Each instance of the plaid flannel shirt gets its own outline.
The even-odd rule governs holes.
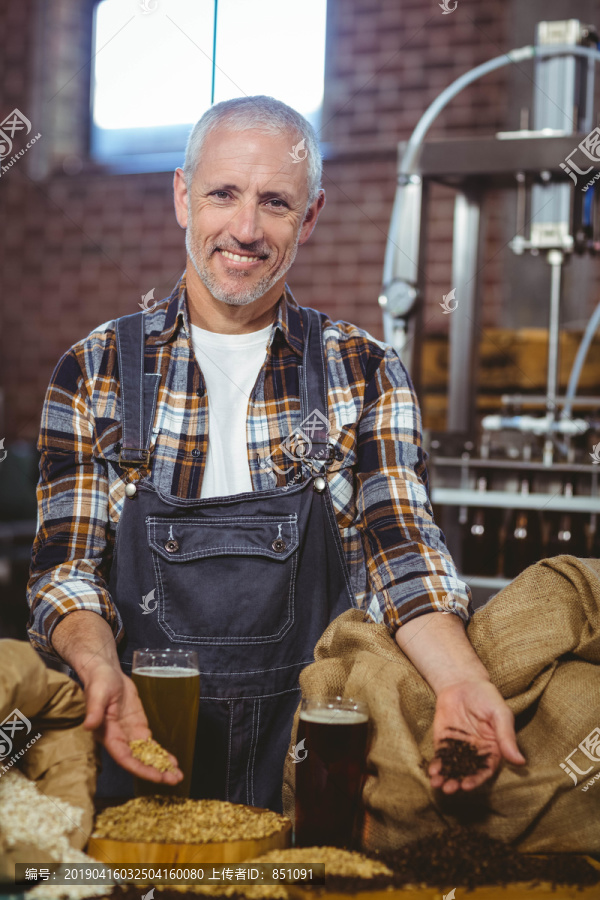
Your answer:
[[[328,381],[329,441],[333,448],[328,480],[356,604],[374,622],[385,622],[392,633],[404,622],[430,611],[453,612],[466,621],[471,613],[469,589],[459,579],[441,533],[433,521],[429,499],[419,411],[410,380],[396,352],[353,325],[322,317]],[[129,473],[116,464],[121,433],[121,406],[114,320],[104,323],[65,353],[54,370],[44,401],[39,440],[38,526],[33,548],[28,592],[30,640],[40,651],[51,652],[51,631],[60,620],[74,610],[92,610],[107,619],[118,641],[122,635],[122,621],[108,590],[108,576]],[[208,445],[208,396],[193,350],[183,275],[170,297],[144,315],[147,355],[161,379],[152,436],[151,478],[162,492],[185,498],[199,498]],[[303,347],[303,321],[287,285],[276,312],[265,360],[249,400],[247,419],[247,455],[254,491],[286,486],[302,477],[302,462],[291,458],[282,444],[301,422],[298,369]]]

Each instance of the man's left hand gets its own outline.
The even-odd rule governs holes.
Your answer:
[[[460,780],[444,778],[440,773],[442,761],[436,756],[429,766],[432,787],[442,789],[444,793],[451,794],[461,789],[467,791],[477,788],[495,773],[503,758],[514,765],[523,765],[526,761],[518,748],[515,735],[513,714],[494,685],[486,680],[456,682],[438,692],[433,728],[434,745],[437,751],[444,740],[451,739],[461,740],[474,745],[480,755],[488,755],[487,764],[475,774],[467,776]]]

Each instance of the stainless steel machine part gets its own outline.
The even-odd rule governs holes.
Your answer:
[[[457,192],[454,215],[454,236],[452,267],[453,275],[452,283],[457,295],[457,306],[450,318],[450,358],[448,416],[448,430],[467,431],[472,428],[475,405],[477,352],[479,339],[481,302],[478,293],[479,248],[481,192],[467,189]]]
[[[450,359],[448,398],[448,431],[430,442],[431,500],[463,577],[477,593],[476,603],[507,582],[506,578],[471,576],[461,551],[461,526],[468,507],[485,507],[495,516],[524,504],[518,481],[525,475],[532,482],[528,508],[549,514],[568,513],[584,516],[593,534],[600,509],[600,456],[575,462],[571,440],[590,429],[586,418],[557,417],[556,411],[564,402],[558,395],[561,269],[575,245],[571,199],[573,182],[581,189],[574,171],[583,176],[589,167],[577,154],[592,152],[588,143],[600,129],[592,131],[594,67],[600,56],[598,49],[577,43],[590,38],[577,20],[558,23],[539,23],[536,45],[520,48],[469,71],[444,90],[424,113],[407,144],[399,145],[398,182],[386,252],[381,303],[386,337],[398,349],[414,380],[418,381],[419,353],[409,352],[420,332],[413,324],[422,313],[426,269],[424,233],[428,218],[428,193],[431,182],[440,182],[456,190],[451,284],[456,302],[449,321]],[[547,396],[537,398],[541,415],[503,415],[485,418],[479,456],[475,434],[477,364],[481,306],[478,279],[481,237],[485,221],[485,195],[490,188],[518,189],[517,232],[511,246],[515,253],[544,254],[551,268],[548,326]],[[531,128],[522,115],[523,131],[498,133],[492,137],[423,142],[428,130],[445,106],[469,84],[497,68],[530,59],[536,66]],[[486,492],[474,488],[482,473],[486,479]],[[563,108],[561,116],[551,111],[552,101]],[[553,460],[558,447],[565,462]],[[573,487],[569,494],[563,489],[565,480]],[[526,397],[522,405],[531,404],[535,398]],[[544,454],[537,452],[545,438]],[[518,396],[505,400],[519,404]]]
[[[421,236],[427,211],[423,198],[425,179],[442,175],[449,169],[462,170],[465,182],[471,175],[498,174],[491,156],[468,154],[473,165],[463,156],[462,161],[451,160],[453,150],[460,151],[455,142],[445,141],[439,151],[446,159],[437,170],[423,165],[422,143],[428,130],[445,106],[469,84],[495,69],[528,59],[549,61],[552,57],[580,58],[592,64],[600,60],[600,52],[593,48],[563,43],[523,47],[493,59],[464,74],[441,93],[422,116],[407,144],[403,146],[398,175],[398,184],[390,225],[384,265],[383,286],[379,299],[384,315],[385,336],[398,350],[414,380],[418,382],[418,353],[407,353],[416,331],[412,320],[421,305],[425,278]],[[572,123],[570,129],[558,128],[535,130],[519,145],[516,137],[510,142],[517,150],[513,153],[504,136],[496,138],[494,142],[505,140],[498,155],[512,154],[512,182],[525,171],[547,171],[552,178],[562,174],[559,161],[565,159],[573,147]],[[451,364],[449,421],[467,427],[473,424],[473,410],[466,414],[463,410],[465,395],[453,381],[463,384],[472,377],[472,353],[464,354],[464,346],[459,346]],[[538,248],[571,250],[572,239],[563,226],[549,228],[540,222],[540,228],[532,232]],[[454,251],[453,287],[457,283],[461,271],[467,270],[475,252],[458,232],[459,245]],[[464,298],[466,307],[473,303],[472,284]],[[533,246],[521,236],[520,251]],[[464,330],[453,326],[450,332],[461,338]],[[579,104],[587,110],[583,121],[589,121],[589,104]],[[478,202],[472,191],[469,200],[471,208]],[[511,163],[503,161],[499,168],[505,173]],[[523,165],[519,166],[519,150],[523,153]],[[462,252],[469,260],[458,262]],[[569,184],[552,186],[569,189]],[[472,338],[467,342],[467,348],[474,343]],[[465,371],[459,370],[461,358]],[[591,84],[589,71],[586,86]],[[529,149],[525,144],[538,145]]]

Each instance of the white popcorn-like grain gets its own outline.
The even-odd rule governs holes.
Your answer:
[[[88,865],[98,863],[85,853],[72,847],[66,836],[81,826],[83,810],[58,799],[47,796],[38,791],[37,786],[18,771],[12,771],[0,777],[0,833],[10,850],[18,841],[33,844],[50,855],[56,862]],[[49,883],[40,883],[26,894],[33,900],[84,900],[88,898],[105,896],[111,893],[114,884],[108,882],[102,885],[53,885]]]

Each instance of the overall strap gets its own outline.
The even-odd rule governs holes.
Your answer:
[[[138,312],[116,319],[116,333],[121,396],[122,438],[118,464],[123,467],[133,467],[148,464],[150,459],[150,441],[160,379],[160,373],[144,373],[144,362],[145,336],[144,329],[144,312]]]
[[[299,428],[309,440],[308,449],[305,456],[323,461],[327,460],[329,451],[328,442],[329,428],[327,394],[327,380],[321,320],[319,313],[315,309],[299,307],[303,317],[304,333],[303,361],[300,374],[301,407],[302,421]]]

